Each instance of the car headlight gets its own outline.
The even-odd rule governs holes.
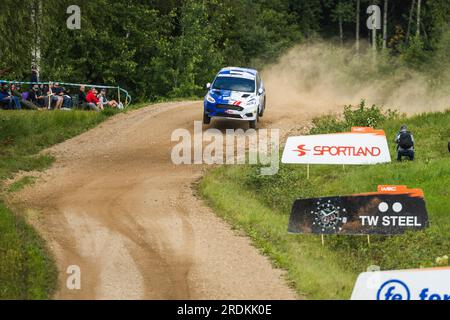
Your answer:
[[[215,99],[208,93],[206,97],[206,100],[210,103],[216,103]]]
[[[252,99],[248,101],[246,105],[249,106],[253,106],[257,104],[257,100],[256,99]]]

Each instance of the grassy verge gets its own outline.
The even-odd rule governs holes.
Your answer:
[[[7,179],[12,177],[20,171],[44,170],[54,161],[51,156],[37,154],[43,149],[75,136],[95,126],[120,111],[116,110],[107,110],[99,113],[82,111],[64,112],[12,111],[0,111],[0,186]],[[5,206],[5,202],[12,192],[17,192],[26,185],[34,182],[34,178],[30,176],[25,176],[6,188],[0,198],[0,299],[50,299],[56,286],[57,274],[55,265],[43,241],[32,227],[28,225],[20,212],[13,212]],[[148,104],[133,105],[133,109],[141,107]]]
[[[24,221],[23,217],[14,214],[6,208],[4,204],[0,202],[0,299],[47,299],[51,297],[56,285],[56,268],[44,245],[43,241],[33,229]]]
[[[447,143],[450,137],[450,112],[424,114],[407,119],[393,114],[379,117],[379,113],[365,110],[358,116],[357,111],[349,111],[344,120],[322,118],[315,121],[315,127],[311,132],[346,131],[350,125],[367,125],[367,121],[385,130],[391,141],[402,123],[408,124],[417,139],[417,161],[373,166],[348,166],[344,168],[337,166],[312,166],[311,179],[307,180],[304,166],[281,165],[279,174],[269,177],[259,176],[259,168],[254,166],[221,167],[211,170],[199,184],[199,191],[216,212],[236,227],[245,231],[259,248],[272,259],[275,265],[287,269],[289,279],[300,294],[304,294],[310,299],[348,299],[357,275],[372,265],[378,265],[384,270],[402,268],[431,267],[436,266],[436,258],[450,253],[450,217],[449,213],[450,197],[450,158],[447,148]],[[370,248],[365,237],[327,236],[325,247],[321,246],[320,236],[288,235],[286,230],[293,200],[300,198],[341,195],[375,191],[379,184],[407,185],[411,187],[422,188],[425,192],[431,227],[425,231],[390,237],[374,236]]]

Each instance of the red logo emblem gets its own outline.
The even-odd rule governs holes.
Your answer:
[[[298,146],[297,145],[297,149],[292,151],[300,153],[297,155],[300,157],[301,157],[306,155],[308,151],[312,151],[311,150],[304,148],[307,146],[303,144]]]

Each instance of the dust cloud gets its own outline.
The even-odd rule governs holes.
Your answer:
[[[353,49],[334,46],[322,43],[298,46],[293,48],[280,58],[276,63],[265,68],[262,73],[267,92],[268,104],[272,106],[278,115],[295,112],[300,112],[306,115],[315,115],[330,112],[341,112],[344,106],[349,104],[356,105],[363,99],[370,105],[375,104],[410,114],[444,110],[450,107],[450,83],[445,87],[431,89],[429,84],[430,80],[420,73],[390,64],[383,56],[378,56],[375,63],[369,50],[364,54],[357,56]]]

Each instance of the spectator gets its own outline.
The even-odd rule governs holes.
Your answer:
[[[85,86],[83,85],[81,85],[79,89],[78,96],[78,107],[85,108],[87,107],[87,103],[85,90]]]
[[[38,83],[39,81],[39,73],[36,66],[34,65],[32,66],[31,75],[31,80],[30,82],[34,84],[34,83]]]
[[[45,107],[45,96],[42,89],[38,86],[40,85],[33,85],[33,86],[29,92],[28,99],[30,101],[35,105],[41,108]]]
[[[56,101],[55,108],[55,109],[60,110],[61,110],[62,107],[64,102],[64,88],[62,88],[59,84],[59,82],[55,82],[53,85],[52,90],[53,96],[52,100],[55,101]]]
[[[80,106],[83,108],[87,108],[91,110],[99,111],[95,103],[90,103],[87,101],[87,97],[85,91],[85,87],[86,86],[82,85],[79,90],[78,99],[79,106]]]
[[[2,82],[0,82],[0,107],[5,108],[5,109],[9,107],[10,103],[9,100],[5,99],[7,96],[4,92],[6,85],[6,83]],[[0,76],[1,74],[1,69],[0,71]]]
[[[9,109],[15,109],[20,110],[21,108],[20,100],[9,92],[6,83],[1,83],[0,86],[0,102],[7,105]]]
[[[89,92],[86,97],[86,101],[89,103],[91,103],[95,104],[98,109],[102,110],[104,109],[100,101],[97,97],[97,95],[98,91],[94,88],[92,88]]]
[[[24,94],[21,93],[21,89],[20,85],[13,84],[11,87],[11,93],[13,96],[18,98],[22,107],[25,109],[33,110],[37,110],[38,109],[36,105],[35,105],[30,101],[27,100],[29,95],[29,93],[28,92],[24,92]]]
[[[50,86],[51,85],[43,85],[42,89],[42,93],[44,97],[44,107],[48,109],[51,109],[52,101],[52,92]]]
[[[70,95],[70,89],[67,89],[63,87],[62,89],[62,93],[63,101],[64,108],[71,109],[72,107],[72,97]]]
[[[410,161],[414,161],[415,155],[415,150],[414,146],[415,144],[413,135],[408,131],[406,126],[404,125],[400,128],[400,132],[398,133],[395,141],[397,145],[397,149],[398,155],[397,160],[401,162],[403,157],[408,157]]]
[[[62,87],[61,88],[58,82],[57,83],[51,84],[50,87],[50,95],[52,95],[52,101],[56,102],[55,107],[55,109],[60,110],[61,110],[62,107],[64,102],[63,94],[64,96],[64,91]]]
[[[114,100],[108,100],[106,94],[106,89],[101,89],[100,93],[98,96],[98,98],[102,106],[105,107],[105,106],[113,108],[117,108],[119,104]]]

